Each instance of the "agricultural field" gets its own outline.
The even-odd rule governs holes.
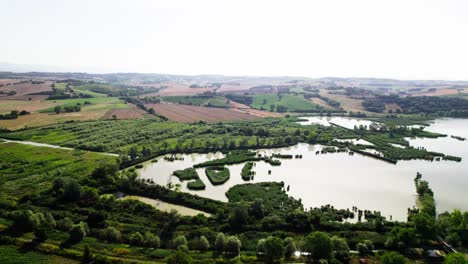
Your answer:
[[[190,85],[181,83],[160,83],[162,84],[150,85],[148,86],[153,87],[159,89],[159,91],[155,93],[151,93],[146,96],[192,96],[202,94],[206,92],[212,92],[217,88],[190,88]],[[143,84],[137,83],[134,85],[141,85]]]
[[[227,99],[222,97],[216,96],[218,97],[208,96],[166,96],[161,98],[163,102],[175,103],[188,105],[205,106],[210,107],[229,108],[230,106]]]
[[[13,83],[8,82],[1,86],[0,87],[0,99],[11,100],[28,100],[30,99],[34,101],[43,99],[47,98],[47,95],[42,95],[43,92],[48,92],[53,91],[51,87],[53,82],[49,81],[36,81],[22,80],[18,80]],[[15,92],[11,95],[8,95],[9,92]],[[9,83],[11,85],[5,85]]]
[[[345,95],[337,94],[330,93],[328,90],[320,90],[321,95],[336,101],[340,102],[341,106],[346,110],[349,111],[359,112],[357,111],[365,111],[364,107],[362,105],[363,100],[361,99],[355,99]]]
[[[438,96],[455,95],[460,93],[464,93],[463,92],[464,89],[448,88],[444,88],[442,89],[434,89],[434,91],[430,91],[421,93],[416,93],[410,94],[413,96]]]
[[[273,94],[258,94],[253,96],[251,106],[256,109],[267,110],[273,112],[310,112],[319,111],[324,109],[322,106],[314,104],[314,103],[306,99],[301,95],[279,94],[281,95]]]
[[[125,101],[115,97],[106,97],[101,96],[90,98],[79,98],[56,100],[41,100],[37,101],[21,100],[0,100],[0,114],[7,114],[14,110],[20,111],[25,110],[31,114],[20,116],[16,119],[0,120],[0,128],[15,130],[27,127],[34,127],[66,122],[117,118],[117,119],[140,118],[144,116],[146,112],[137,108],[135,105],[125,103]],[[72,107],[79,106],[81,111],[75,112],[62,112],[67,107]],[[61,106],[62,111],[59,115],[55,113],[55,107]]]
[[[230,109],[224,109],[208,107],[186,105],[174,104],[147,104],[146,107],[154,109],[156,113],[166,117],[170,120],[186,123],[190,123],[200,121],[215,122],[219,121],[238,120],[252,120],[259,119],[260,117],[246,113],[241,112]]]
[[[255,109],[247,105],[246,105],[230,100],[229,103],[231,106],[233,110],[252,115],[265,118],[266,117],[283,117],[283,114],[279,113],[270,112],[261,110]]]

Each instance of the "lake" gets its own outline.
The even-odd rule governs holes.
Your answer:
[[[462,157],[462,162],[443,161],[433,162],[419,160],[399,161],[396,165],[357,154],[352,155],[348,153],[316,154],[324,146],[303,143],[286,148],[257,150],[258,153],[270,155],[274,153],[302,155],[302,159],[281,160],[283,165],[274,167],[264,162],[256,162],[253,169],[256,173],[253,182],[276,181],[284,181],[286,186],[290,186],[289,195],[301,200],[306,208],[329,204],[344,209],[356,206],[360,209],[365,209],[381,211],[383,215],[394,220],[406,220],[407,208],[414,206],[416,197],[414,178],[417,172],[421,172],[434,191],[438,212],[455,209],[468,210],[468,141],[461,141],[449,137],[453,135],[468,138],[468,119],[440,119],[433,122],[426,130],[448,134],[447,138],[429,139],[409,139],[411,146],[423,146],[431,150]],[[153,179],[157,184],[180,183],[176,177],[172,176],[173,171],[190,167],[198,163],[223,157],[223,153],[212,153],[208,154],[189,154],[177,155],[185,160],[170,162],[160,157],[157,163],[145,162],[143,168],[138,171],[143,179]],[[187,190],[185,182],[181,184],[181,191],[187,192],[227,202],[225,192],[232,186],[244,183],[240,175],[243,164],[229,165],[231,177],[225,184],[218,186],[211,185],[202,168],[196,170],[207,187],[202,191]],[[330,122],[353,127],[361,124],[370,125],[370,121],[357,120],[355,124],[351,119],[337,117],[323,117],[322,122]],[[271,175],[267,174],[271,170]]]

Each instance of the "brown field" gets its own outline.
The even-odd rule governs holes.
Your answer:
[[[326,102],[319,98],[312,98],[308,99],[311,101],[315,104],[323,107],[328,110],[334,110],[335,108],[327,104]]]
[[[245,113],[256,116],[264,118],[267,117],[282,117],[283,115],[279,113],[269,112],[251,108],[251,107],[237,102],[231,101],[230,102],[231,107],[232,105],[232,110],[240,112]]]
[[[385,104],[385,112],[389,112],[387,111],[392,110],[394,112],[395,112],[399,109],[400,110],[402,110],[400,106],[394,103],[390,104]]]
[[[103,118],[108,112],[117,110],[117,117],[122,119],[127,118],[132,118],[136,116],[133,111],[139,112],[140,110],[136,109],[136,106],[129,104],[125,104],[116,98],[115,100],[103,102],[84,107],[83,106],[80,112],[66,113],[54,114],[56,113],[39,113],[35,111],[46,109],[55,105],[60,104],[60,102],[55,103],[50,101],[24,101],[0,100],[0,113],[4,112],[7,113],[13,110],[26,110],[32,113],[28,115],[20,116],[16,119],[10,120],[0,120],[0,128],[6,128],[10,130],[15,130],[27,127],[33,127],[49,125],[73,120],[76,121],[95,120]],[[125,111],[131,112],[126,114]],[[138,113],[138,117],[142,116]],[[113,114],[110,114],[111,119]]]
[[[148,94],[145,96],[170,96],[189,95],[187,96],[201,94],[207,91],[213,91],[217,88],[211,87],[213,88],[190,88],[189,85],[182,84],[178,83],[162,83],[156,85],[152,84],[151,86],[146,85],[149,87],[153,87],[157,88],[167,86],[167,88],[162,89],[158,92],[156,93]]]
[[[362,105],[363,100],[359,99],[354,99],[349,97],[345,95],[335,94],[331,94],[326,90],[322,90],[321,88],[320,93],[321,96],[327,97],[333,100],[340,102],[342,108],[348,111],[364,111],[364,109]]]
[[[458,94],[459,93],[457,89],[453,88],[446,88],[444,89],[439,89],[435,91],[431,92],[417,93],[411,95],[413,96],[442,96],[447,95]]]
[[[114,116],[118,119],[134,119],[139,118],[144,116],[145,113],[146,112],[140,109],[111,109],[106,112],[102,118],[105,119],[113,119],[113,115]]]
[[[32,113],[28,115],[18,117],[18,119],[8,120],[0,120],[0,128],[6,128],[10,130],[16,130],[28,127],[33,127],[49,125],[73,120],[78,121],[91,120],[100,119],[105,113],[97,111],[95,112],[79,112],[58,114],[46,113]]]
[[[0,100],[0,114],[4,113],[8,113],[13,110],[19,110],[17,111],[25,110],[29,112],[39,111],[40,110],[49,108],[54,106],[58,104],[59,103],[55,103],[52,101],[37,101],[17,100]]]
[[[9,91],[15,91],[17,96],[21,95],[25,95],[33,93],[43,92],[48,91],[52,91],[51,86],[53,82],[49,81],[44,82],[46,83],[38,84],[26,83],[14,84],[0,87],[0,91],[8,92]]]
[[[10,84],[14,84],[19,82],[23,80],[19,79],[0,79],[0,84],[3,85]]]
[[[194,106],[177,104],[147,104],[146,107],[153,108],[157,113],[166,117],[171,120],[179,122],[189,123],[197,121],[201,121],[214,122],[218,121],[239,120],[251,120],[258,119],[261,117],[241,112],[232,109],[214,108],[198,106]]]
[[[216,91],[221,93],[224,92],[232,92],[247,91],[253,86],[251,85],[242,84],[240,85],[224,84]]]

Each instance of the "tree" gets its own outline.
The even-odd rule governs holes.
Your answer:
[[[82,263],[86,264],[91,262],[92,260],[92,256],[90,252],[89,247],[88,245],[85,245],[83,255]]]
[[[240,240],[235,236],[231,236],[227,238],[225,247],[225,251],[227,255],[235,257],[235,256],[239,256],[240,252],[241,245],[242,245]]]
[[[230,219],[230,223],[233,228],[240,229],[247,223],[248,216],[248,212],[246,207],[242,205],[237,205],[231,212]]]
[[[172,244],[173,248],[177,249],[180,246],[185,245],[183,246],[188,246],[188,243],[185,237],[186,236],[181,235],[177,236],[173,241]]]
[[[146,246],[151,247],[156,249],[160,247],[160,240],[159,236],[153,234],[149,232],[146,232],[144,236],[144,243]]]
[[[358,243],[356,246],[356,250],[358,251],[360,256],[362,257],[367,255],[369,254],[369,250],[366,244],[364,243]]]
[[[85,238],[89,231],[89,229],[86,224],[87,223],[81,222],[79,224],[72,226],[74,227],[70,230],[69,237],[69,242],[76,243],[80,242],[81,241]]]
[[[404,264],[408,263],[408,262],[405,257],[401,255],[396,252],[387,252],[383,254],[381,258],[383,264]]]
[[[45,241],[48,237],[48,230],[44,227],[36,227],[34,230],[34,234],[36,238],[37,241]]]
[[[129,155],[131,160],[135,160],[138,156],[138,152],[136,147],[134,146],[132,146],[129,150],[128,156]]]
[[[436,233],[436,229],[435,218],[424,213],[420,213],[412,215],[411,220],[415,224],[416,232],[422,235],[423,238],[434,238]]]
[[[64,231],[70,231],[73,227],[74,223],[69,217],[65,217],[65,218],[59,221],[58,224],[59,229],[63,230]]]
[[[295,252],[297,251],[297,247],[295,242],[292,237],[287,237],[284,241],[284,245],[285,253],[284,255],[286,259],[290,259]]]
[[[45,218],[45,223],[46,227],[50,229],[54,229],[57,225],[57,224],[52,214],[48,213],[46,213]]]
[[[116,176],[118,171],[119,171],[119,167],[116,162],[105,162],[101,164],[95,169],[94,169],[91,175],[92,178],[100,182],[105,184],[109,184],[112,183]]]
[[[130,244],[138,246],[142,246],[144,243],[144,239],[143,235],[139,232],[134,232],[136,233],[131,234],[129,238],[130,242]]]
[[[445,257],[444,264],[466,264],[468,263],[468,259],[465,257],[463,253],[450,253]]]
[[[192,258],[188,255],[186,251],[182,249],[178,249],[176,253],[169,257],[167,261],[168,264],[189,264],[193,263],[193,262]]]
[[[153,115],[157,113],[155,111],[153,108],[149,108],[148,113]]]
[[[225,235],[223,233],[219,233],[216,238],[214,248],[215,246],[215,250],[219,253],[222,253],[224,251],[225,245]]]
[[[350,258],[349,254],[349,250],[350,250],[346,240],[337,236],[332,236],[331,241],[333,252],[333,256],[340,261],[344,263],[348,262]]]
[[[256,251],[258,256],[263,255],[264,255],[265,251],[265,243],[266,239],[259,239],[256,246]]]
[[[108,227],[102,232],[104,232],[104,236],[107,241],[112,242],[119,242],[121,239],[121,232],[115,228],[113,227]]]
[[[58,105],[56,106],[55,106],[54,110],[56,114],[59,114],[61,112],[62,108],[62,106]]]
[[[72,201],[72,202],[79,201],[80,197],[81,199],[82,190],[80,184],[74,179],[70,179],[66,184],[64,189],[64,193],[63,196],[65,200]]]
[[[259,219],[263,218],[264,216],[264,208],[263,199],[259,198],[258,198],[256,199],[255,199],[251,206],[251,211],[254,216]]]
[[[209,246],[209,242],[205,236],[201,236],[198,243],[198,249],[201,251],[206,251],[208,250],[210,245]]]
[[[304,250],[310,253],[309,257],[309,261],[312,259],[316,260],[323,259],[327,259],[331,258],[332,250],[331,240],[327,233],[317,231],[308,235],[305,240]]]
[[[280,260],[283,255],[284,251],[283,242],[280,238],[270,236],[265,240],[264,247],[265,250],[264,255],[264,259],[266,263],[279,263]]]
[[[364,240],[364,243],[370,252],[372,252],[374,250],[374,246],[371,240]]]

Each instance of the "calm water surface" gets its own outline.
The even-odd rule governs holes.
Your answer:
[[[456,208],[468,211],[468,141],[461,141],[450,138],[450,134],[468,138],[468,119],[441,119],[434,122],[427,130],[448,134],[448,138],[430,139],[409,139],[412,146],[424,146],[429,150],[438,151],[448,154],[462,157],[463,161],[459,163],[449,161],[431,162],[418,160],[406,161],[399,161],[396,165],[357,154],[351,156],[347,153],[323,154],[316,154],[323,146],[317,145],[299,144],[288,148],[256,150],[260,153],[269,155],[273,153],[292,154],[303,154],[303,159],[282,160],[282,166],[274,167],[264,162],[256,162],[254,169],[256,173],[253,182],[276,181],[284,181],[286,186],[290,186],[289,195],[301,200],[306,208],[330,204],[338,208],[349,208],[356,206],[361,209],[379,210],[387,217],[392,216],[393,220],[406,220],[407,208],[415,206],[416,193],[413,180],[417,172],[421,172],[434,191],[439,213]],[[165,185],[170,182],[175,183],[180,183],[177,178],[171,175],[174,170],[187,168],[198,163],[223,157],[221,153],[199,154],[179,155],[185,159],[181,161],[168,162],[160,158],[158,163],[146,162],[140,171],[141,177],[152,179],[158,184]],[[196,169],[207,188],[203,191],[191,191],[186,188],[186,183],[182,183],[181,190],[187,192],[223,201],[228,201],[224,193],[232,186],[244,183],[240,175],[243,164],[229,166],[231,177],[229,181],[220,186],[212,186],[206,176],[203,169]],[[355,125],[369,125],[371,121],[356,120],[357,124],[346,118],[337,117],[335,118],[324,118],[328,122],[339,123],[343,126],[343,118],[351,128]],[[268,169],[272,171],[271,175],[268,174]]]

